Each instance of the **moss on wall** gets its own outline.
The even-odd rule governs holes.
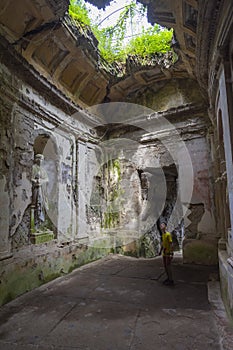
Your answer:
[[[110,253],[110,248],[79,246],[66,246],[60,249],[54,246],[53,249],[46,249],[46,244],[39,253],[35,255],[33,253],[29,256],[28,251],[26,256],[25,251],[21,257],[19,251],[19,255],[14,258],[0,262],[2,271],[0,283],[0,306],[14,299],[18,296],[58,277],[71,272],[76,268],[93,261],[100,259]]]
[[[107,209],[107,212],[104,213],[104,217],[103,226],[104,229],[110,228],[114,228],[119,222],[119,212],[114,212],[113,213],[112,208],[110,204]]]
[[[108,187],[108,192],[106,196],[107,207],[103,213],[103,221],[102,228],[107,229],[114,228],[119,224],[120,220],[120,208],[119,201],[122,194],[121,185],[120,187],[121,179],[121,168],[119,159],[109,160],[106,170],[107,171]]]
[[[183,259],[184,263],[191,263],[203,265],[217,265],[218,263],[217,242],[218,241],[213,239],[205,240],[189,239],[185,239],[183,243]]]

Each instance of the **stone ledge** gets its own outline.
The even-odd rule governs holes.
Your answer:
[[[228,262],[229,256],[226,251],[222,250],[218,250],[219,261],[219,265],[221,293],[224,304],[228,314],[232,321],[233,323],[233,292],[232,294],[233,286],[233,270],[232,268]]]
[[[33,244],[37,244],[44,243],[50,241],[54,239],[54,233],[52,231],[48,230],[47,231],[41,232],[37,232],[31,233],[30,238],[31,243]]]
[[[202,265],[218,265],[218,253],[217,249],[218,241],[214,239],[185,239],[183,243],[183,259],[184,263],[192,263]]]
[[[211,281],[209,282],[208,283],[208,299],[210,303],[213,310],[219,332],[220,338],[220,345],[222,350],[232,350],[233,348],[233,324],[231,325],[224,306],[221,295],[220,284],[218,281]]]

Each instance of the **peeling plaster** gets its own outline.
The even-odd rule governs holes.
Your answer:
[[[22,179],[21,184],[20,186],[15,187],[14,193],[14,197],[13,208],[12,216],[15,217],[15,222],[11,228],[10,233],[11,236],[13,236],[18,226],[22,220],[24,214],[26,209],[29,205],[31,202],[31,196],[32,192],[31,187],[32,189],[31,183],[28,179],[27,177],[27,173],[25,171],[22,175]]]
[[[7,182],[6,178],[3,174],[0,180],[0,209],[1,207],[0,216],[0,235],[1,239],[0,246],[0,259],[9,253],[9,237],[8,239],[9,233],[9,222],[10,212],[9,214],[10,201],[8,192],[6,190],[7,186]]]

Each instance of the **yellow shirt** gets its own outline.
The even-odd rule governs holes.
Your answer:
[[[172,252],[172,236],[170,232],[166,232],[162,234],[162,238],[163,252],[163,256],[170,255]]]

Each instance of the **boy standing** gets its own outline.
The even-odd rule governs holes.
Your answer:
[[[166,231],[166,225],[165,223],[161,223],[160,225],[160,229],[162,233],[162,244],[160,252],[160,255],[163,251],[163,262],[166,274],[167,274],[167,278],[163,283],[163,284],[168,285],[174,285],[174,283],[172,275],[171,263],[173,258],[173,253],[172,236],[170,232]]]

